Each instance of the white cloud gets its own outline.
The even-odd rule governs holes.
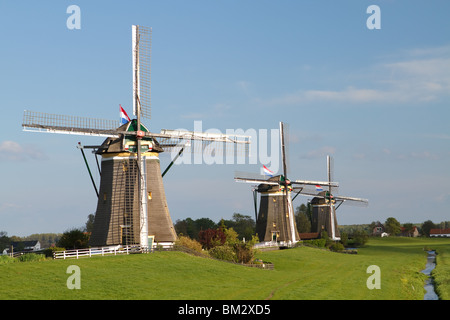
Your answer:
[[[319,89],[309,90],[301,90],[268,100],[264,104],[271,105],[292,105],[313,102],[338,102],[363,104],[372,102],[399,103],[410,103],[432,101],[449,96],[450,90],[450,59],[447,54],[450,50],[437,48],[435,49],[423,50],[404,55],[401,60],[394,62],[388,62],[372,66],[369,72],[356,74],[357,78],[371,81],[373,85],[362,87],[356,84],[348,84],[340,90],[323,90]]]
[[[35,147],[27,145],[23,146],[16,142],[7,140],[0,143],[0,161],[19,161],[34,160],[38,160],[47,159],[46,155],[42,152],[36,149]]]

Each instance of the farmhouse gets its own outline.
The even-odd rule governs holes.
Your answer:
[[[450,237],[450,228],[446,228],[448,229],[431,229],[430,232],[430,237]]]
[[[382,236],[383,238],[383,233],[385,233],[385,229],[384,225],[383,225],[379,222],[377,222],[377,223],[374,227],[372,231],[372,235],[375,236]]]
[[[419,236],[419,232],[416,226],[415,226],[410,230],[406,229],[405,227],[401,227],[401,232],[400,236],[411,237],[417,237]]]
[[[12,246],[13,252],[24,251],[37,251],[41,249],[41,246],[39,241],[35,240],[33,241],[26,241],[12,242],[9,248],[4,249],[3,254],[9,254]]]

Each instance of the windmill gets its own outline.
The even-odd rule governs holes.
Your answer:
[[[333,187],[338,187],[337,183],[329,181],[325,182],[320,181],[298,180],[292,181],[287,177],[288,171],[286,153],[285,130],[285,124],[280,121],[280,134],[282,169],[282,174],[268,178],[263,176],[255,176],[251,177],[247,174],[239,173],[235,175],[235,181],[248,183],[257,184],[253,189],[256,224],[256,231],[261,241],[279,242],[287,245],[292,244],[300,240],[295,221],[292,200],[292,192],[297,192],[297,194],[311,190],[316,185],[321,185]],[[257,193],[261,193],[259,215],[257,211]]]
[[[171,151],[179,154],[183,152],[203,152],[209,148],[220,151],[225,146],[233,155],[242,154],[247,155],[250,137],[241,135],[231,135],[163,129],[158,133],[153,133],[142,123],[142,119],[150,119],[151,104],[150,97],[150,76],[151,28],[133,25],[132,30],[133,96],[133,114],[137,117],[121,125],[118,121],[52,114],[29,111],[24,111],[23,131],[43,132],[107,137],[101,145],[83,148],[92,148],[96,155],[101,155],[100,186],[96,191],[98,199],[93,231],[90,240],[90,246],[127,245],[139,245],[145,250],[154,242],[172,244],[176,239],[176,235],[169,212],[162,179],[159,157],[159,153]],[[80,143],[79,147],[84,150]]]
[[[368,206],[368,199],[343,196],[336,195],[333,193],[337,190],[328,183],[328,190],[322,190],[321,186],[319,183],[317,188],[320,188],[321,192],[317,194],[305,192],[300,195],[315,197],[310,201],[313,209],[311,225],[312,231],[320,233],[323,230],[327,231],[330,238],[335,241],[340,240],[340,234],[338,227],[336,215],[336,211],[343,203],[357,205]],[[327,170],[328,182],[331,182],[333,178],[333,160],[331,156],[327,156]]]

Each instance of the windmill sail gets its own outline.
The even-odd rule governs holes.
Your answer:
[[[368,206],[368,200],[361,198],[342,196],[333,193],[337,190],[330,184],[334,174],[333,165],[333,160],[331,156],[327,156],[327,167],[328,187],[323,188],[321,192],[309,192],[311,191],[302,192],[301,195],[306,196],[312,196],[313,198],[311,202],[313,209],[312,219],[311,224],[312,232],[317,232],[326,231],[332,240],[340,240],[340,234],[337,223],[336,210],[344,203],[353,205]]]
[[[137,119],[123,122],[29,111],[24,112],[23,131],[43,132],[107,137],[102,144],[96,148],[96,154],[102,156],[100,186],[94,226],[90,242],[93,246],[122,244],[131,245],[138,244],[145,248],[150,242],[150,237],[160,243],[174,243],[176,236],[166,201],[158,153],[163,151],[182,150],[186,152],[206,152],[248,156],[250,136],[212,134],[186,131],[164,130],[158,133],[151,132],[142,124],[141,119],[151,119],[151,28],[133,25],[132,32],[133,112]]]
[[[133,74],[133,114],[136,116],[140,115],[144,118],[149,119],[151,118],[151,41],[152,29],[144,26],[132,25],[132,48],[133,52],[132,56]]]

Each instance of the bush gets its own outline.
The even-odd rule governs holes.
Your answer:
[[[53,253],[57,251],[64,251],[67,249],[60,247],[51,247],[49,248],[48,248],[44,250],[43,251],[43,252],[47,258],[48,257],[53,258]]]
[[[249,264],[247,263],[252,263],[255,255],[254,249],[250,246],[245,245],[244,243],[234,244],[234,249],[236,257],[236,261],[240,263]]]
[[[237,261],[235,251],[230,247],[225,245],[223,246],[216,246],[210,249],[209,252],[210,256],[217,259],[235,262]]]
[[[44,254],[26,253],[28,254],[24,254],[18,257],[18,261],[21,262],[39,261],[42,261],[46,259],[45,255]]]
[[[190,238],[186,236],[179,236],[176,242],[175,241],[175,246],[181,246],[201,253],[202,251],[202,245],[197,241]]]
[[[72,249],[76,249],[89,248],[88,244],[89,238],[87,234],[81,230],[77,229],[73,229],[63,233],[57,244],[57,246],[66,248],[70,250]]]
[[[321,248],[325,248],[325,247],[327,240],[322,238],[322,239],[304,240],[303,243],[309,245],[307,244]]]
[[[333,243],[330,247],[330,249],[331,251],[340,252],[345,250],[345,248],[343,244],[339,242],[337,242]]]
[[[208,250],[216,246],[221,246],[225,244],[226,240],[226,236],[223,230],[224,229],[218,228],[220,229],[211,229],[201,230],[198,235],[199,241],[204,249]]]
[[[356,230],[353,234],[353,240],[354,246],[361,246],[365,245],[368,240],[368,235],[366,232]]]
[[[0,255],[0,264],[6,264],[16,262],[17,260],[18,259],[10,257],[7,255]]]

